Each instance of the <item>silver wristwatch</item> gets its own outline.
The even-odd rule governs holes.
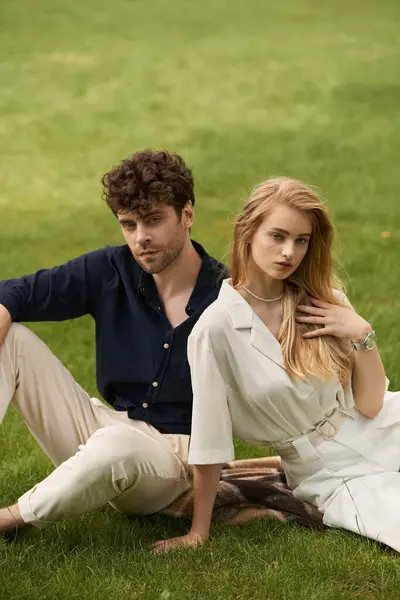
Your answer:
[[[352,342],[354,349],[360,351],[370,351],[376,348],[377,344],[377,337],[375,333],[375,331],[370,331],[366,336],[363,342]]]

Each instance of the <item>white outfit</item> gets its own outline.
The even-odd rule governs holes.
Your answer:
[[[202,315],[189,337],[188,354],[191,369],[194,398],[189,464],[218,464],[234,459],[233,434],[251,443],[271,445],[281,453],[288,482],[296,497],[316,505],[323,514],[326,525],[348,529],[387,544],[400,552],[400,394],[386,391],[383,408],[375,419],[365,418],[356,411],[351,389],[344,390],[337,379],[327,383],[313,377],[305,381],[290,377],[284,366],[279,343],[255,312],[240,294],[224,281],[218,298]],[[322,443],[312,443],[318,431],[323,437]]]
[[[57,467],[50,475],[19,498],[18,505],[23,520],[40,528],[61,520],[95,510],[108,502],[116,509],[124,513],[141,515],[155,513],[165,508],[191,486],[190,471],[187,465],[189,435],[162,434],[148,423],[130,419],[126,412],[115,411],[86,393],[44,343],[26,327],[15,323],[11,327],[5,341],[0,348],[0,424],[11,400],[41,447]]]

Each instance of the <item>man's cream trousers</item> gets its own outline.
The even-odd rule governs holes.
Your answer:
[[[190,487],[189,470],[187,466],[189,435],[163,435],[148,423],[129,419],[126,412],[118,412],[106,406],[98,399],[90,398],[43,342],[27,328],[19,324],[13,324],[4,343],[0,348],[0,424],[11,401],[14,404],[37,441],[56,467],[50,475],[23,495],[17,503],[24,521],[40,527],[94,510],[108,502],[116,509],[127,514],[152,514],[166,507]]]

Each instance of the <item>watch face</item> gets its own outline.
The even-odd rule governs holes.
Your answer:
[[[375,332],[371,332],[368,336],[366,340],[366,345],[367,349],[371,350],[372,349],[376,346],[376,340],[377,340]]]

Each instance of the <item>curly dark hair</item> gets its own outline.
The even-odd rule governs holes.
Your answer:
[[[194,192],[194,182],[192,173],[180,155],[164,151],[147,150],[134,153],[131,157],[124,160],[117,166],[113,168],[102,177],[103,191],[103,197],[115,215],[138,210],[148,210],[155,204],[164,204],[173,206],[179,218],[187,202],[195,203]]]

